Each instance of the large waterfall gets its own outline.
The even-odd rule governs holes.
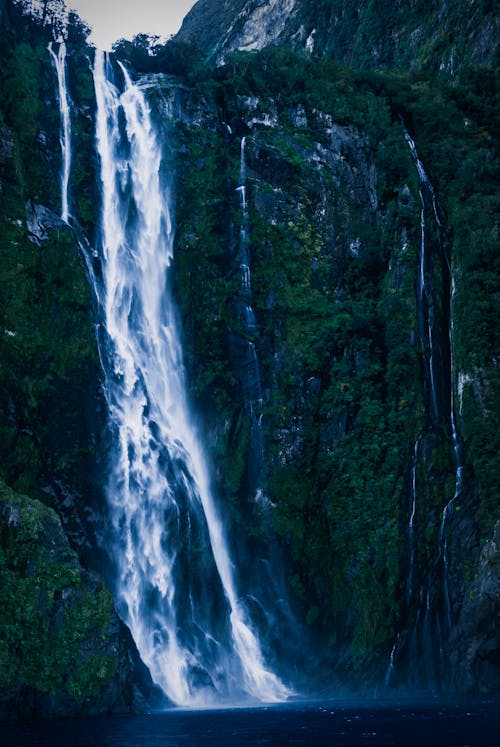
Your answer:
[[[95,285],[102,318],[100,351],[105,374],[105,391],[114,443],[107,493],[111,527],[107,543],[115,570],[115,595],[120,613],[130,628],[141,655],[153,677],[173,702],[194,707],[230,700],[281,701],[291,693],[266,664],[259,637],[242,600],[223,525],[212,496],[207,465],[189,415],[178,326],[169,288],[169,270],[172,259],[173,235],[169,185],[161,145],[141,86],[133,83],[124,67],[118,75],[125,89],[120,94],[107,55],[98,51],[95,58],[94,77],[97,105],[97,145],[101,168],[102,198],[101,243],[97,251],[102,269]]]

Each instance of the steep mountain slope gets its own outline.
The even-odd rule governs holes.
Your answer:
[[[393,646],[398,668],[393,682],[438,687],[443,681],[452,688],[457,664],[447,643],[478,565],[480,538],[489,539],[498,515],[498,482],[490,473],[497,395],[492,296],[479,311],[476,291],[495,264],[493,243],[482,231],[483,211],[467,229],[463,221],[476,199],[496,202],[493,174],[481,178],[481,196],[473,197],[460,164],[476,162],[485,147],[495,160],[495,147],[484,110],[487,135],[477,141],[479,122],[460,127],[462,102],[440,87],[408,86],[382,77],[358,76],[336,65],[275,50],[240,57],[214,72],[216,100],[205,116],[198,106],[183,118],[179,168],[176,264],[194,389],[201,411],[208,411],[209,437],[221,485],[237,521],[265,534],[271,526],[282,539],[287,557],[286,573],[303,621],[323,641],[322,660],[347,682],[383,680]],[[258,358],[263,400],[261,407],[266,463],[262,495],[251,489],[254,443],[251,407],[256,378],[253,348]],[[245,162],[251,297],[239,280],[242,263],[241,227],[247,224],[238,202],[243,155]],[[433,188],[421,203],[423,162],[414,162],[399,116],[412,124],[424,164],[432,163]],[[461,681],[488,688],[488,667],[495,669],[495,643],[484,667],[476,657]],[[468,331],[467,316],[485,313],[483,344]],[[452,421],[456,418],[466,461],[455,451]],[[473,417],[474,399],[485,396],[483,409]],[[249,306],[257,322],[248,325]]]
[[[175,247],[172,274],[182,325],[188,383],[232,557],[250,609],[285,677],[301,688],[408,686],[434,691],[499,692],[499,460],[498,431],[498,79],[494,66],[479,65],[493,56],[494,6],[468,2],[469,13],[460,15],[460,3],[413,3],[405,15],[402,3],[205,2],[199,1],[176,40],[150,54],[144,39],[118,46],[113,67],[118,87],[124,82],[117,58],[143,83],[175,186]],[[0,3],[3,98],[0,115],[1,258],[0,413],[0,563],[5,601],[0,640],[5,714],[89,713],[133,706],[133,681],[140,678],[107,592],[87,566],[100,566],[105,551],[98,539],[106,514],[103,493],[110,447],[94,332],[96,313],[80,248],[98,235],[98,165],[95,147],[95,102],[84,29],[74,18],[68,28],[68,73],[74,153],[70,181],[70,226],[60,219],[60,152],[56,77],[47,45],[60,20],[43,27],[13,12],[11,3]],[[420,75],[372,71],[365,68],[409,65],[413,59]],[[29,656],[37,647],[47,657],[38,679]],[[460,50],[460,79],[432,75],[442,67],[452,73]],[[184,542],[180,551],[195,550],[197,567],[203,567],[202,545]],[[100,602],[94,627],[88,624],[93,593]],[[194,37],[211,60],[204,60],[187,42]],[[99,258],[90,252],[94,276],[100,278]],[[228,54],[241,46],[255,51]]]
[[[498,45],[500,22],[494,3],[489,0],[472,0],[465,4],[459,0],[419,0],[415,2],[380,0],[365,0],[355,3],[343,0],[199,0],[186,17],[178,36],[180,40],[192,42],[206,53],[221,59],[233,50],[258,50],[270,45],[285,44],[296,50],[305,49],[316,54],[339,60],[350,66],[380,69],[394,67],[435,73],[443,70],[453,75],[465,65],[490,63],[494,59]]]
[[[498,405],[494,331],[478,323],[480,286],[492,299],[493,245],[478,226],[497,203],[493,178],[497,154],[491,84],[495,76],[499,22],[493,3],[421,2],[410,3],[278,2],[198,2],[186,19],[177,39],[193,43],[225,69],[246,68],[252,91],[272,100],[266,106],[257,95],[255,115],[240,114],[250,127],[248,141],[250,211],[255,198],[254,231],[272,200],[260,196],[269,176],[268,191],[286,195],[290,164],[262,145],[258,122],[277,129],[285,141],[291,134],[277,112],[282,106],[301,133],[302,173],[294,157],[294,191],[302,177],[314,196],[308,209],[301,198],[293,211],[311,210],[306,216],[289,215],[279,242],[291,241],[297,220],[307,225],[321,250],[309,260],[316,269],[331,243],[321,224],[334,229],[358,263],[355,287],[346,286],[346,264],[336,248],[332,279],[347,326],[357,323],[335,355],[331,331],[324,349],[330,363],[308,364],[311,341],[322,340],[319,297],[309,308],[308,332],[293,316],[296,283],[300,284],[298,306],[306,304],[303,282],[307,269],[291,285],[280,319],[277,291],[265,268],[274,254],[267,252],[258,288],[266,288],[264,306],[254,306],[259,324],[255,342],[262,359],[265,382],[283,378],[269,389],[268,449],[277,461],[270,463],[268,488],[280,529],[295,548],[301,570],[294,578],[295,589],[310,606],[306,619],[317,622],[328,610],[323,601],[327,588],[334,598],[361,584],[347,605],[349,623],[333,602],[337,646],[343,630],[352,644],[348,668],[374,654],[386,634],[377,630],[378,618],[391,628],[394,642],[387,679],[391,681],[393,660],[404,662],[408,683],[436,683],[451,676],[468,688],[485,688],[497,655],[499,632],[479,632],[466,642],[457,631],[449,632],[460,613],[460,631],[467,629],[462,604],[466,593],[476,596],[479,580],[466,592],[477,566],[477,517],[490,515],[485,540],[499,516],[499,488],[496,480],[488,481],[494,438],[491,417]],[[337,75],[346,80],[329,111],[335,122],[358,121],[364,134],[377,122],[381,144],[388,135],[386,120],[366,99],[367,115],[357,120],[355,97],[366,84],[390,103],[391,115],[409,125],[433,184],[427,209],[421,182],[419,192],[393,180],[405,173],[402,155],[383,145],[376,163],[353,166],[358,188],[337,178],[338,190],[352,201],[343,209],[338,196],[324,194],[324,187],[309,184],[323,159],[305,140],[320,131],[314,105],[324,111]],[[300,52],[341,61],[354,68],[398,69],[398,76],[354,78],[338,69],[325,70],[324,86],[313,99],[307,74],[296,76],[295,65],[311,66],[321,79],[319,63],[309,63]],[[400,246],[408,250],[421,208],[421,221],[437,220],[433,229],[426,223],[421,238],[421,257],[432,248],[420,268],[421,280],[388,249],[398,234]],[[358,149],[353,131],[337,130],[339,152],[335,159],[347,164]],[[393,306],[401,292],[403,279],[409,282],[404,301],[415,312],[414,333],[401,324],[407,314]],[[473,182],[466,186],[464,164],[481,163],[485,147],[493,165],[489,176],[473,167]],[[461,78],[464,84],[432,89],[422,81],[439,73]],[[361,313],[368,292],[361,279],[366,272],[373,282],[377,313]],[[499,603],[489,581],[475,620]],[[368,373],[380,365],[384,373],[355,386],[366,365],[360,354],[367,344]],[[382,183],[401,196],[396,210],[376,193]],[[282,392],[281,413],[290,408],[290,421],[277,419],[271,404],[276,391]],[[290,339],[300,340],[300,328],[309,343],[291,364]],[[405,420],[414,437],[399,432],[398,417],[409,406],[417,421]],[[362,256],[383,225],[383,239],[371,250],[374,263],[363,268]],[[315,562],[311,542],[317,547],[336,549],[329,572],[321,549]],[[467,320],[474,318],[487,336],[479,348]],[[486,109],[480,114],[469,97],[478,84]],[[465,401],[471,394],[478,404],[487,392],[488,403],[474,414]],[[377,594],[366,594],[367,587],[383,590],[388,607],[377,608]],[[250,239],[257,273],[260,255],[258,234]],[[412,284],[421,282],[424,301],[407,296]],[[421,83],[411,88],[402,71],[419,72]],[[394,532],[392,539],[376,536],[377,510],[384,530]],[[406,494],[409,508],[385,502],[386,491],[397,500]],[[265,215],[266,234],[281,222],[276,215]],[[409,372],[419,369],[423,379],[413,392]],[[261,51],[261,57],[230,56],[236,50]],[[404,206],[404,225],[397,229],[391,224]],[[475,557],[468,572],[458,557]],[[268,177],[260,170],[273,153]],[[316,292],[321,288],[314,271],[310,281]],[[306,233],[294,239],[304,252]],[[416,333],[419,344],[402,351]],[[480,245],[487,253],[469,262]],[[390,454],[402,456],[403,464],[392,464]],[[462,132],[477,133],[466,145]],[[479,211],[468,228],[473,203]],[[454,647],[470,652],[462,661]],[[284,47],[300,53],[298,59],[284,52]],[[330,387],[341,387],[343,403]],[[472,143],[481,129],[486,139]],[[414,399],[420,385],[424,401]],[[491,654],[474,655],[485,646]],[[428,178],[421,160],[417,169]],[[393,273],[383,281],[384,267]],[[390,549],[401,548],[390,561]],[[264,339],[272,328],[274,341]],[[359,499],[367,508],[354,509]],[[265,49],[282,47],[275,55]],[[455,469],[455,489],[449,481]],[[303,521],[293,519],[298,508]],[[232,7],[234,20],[226,24]]]

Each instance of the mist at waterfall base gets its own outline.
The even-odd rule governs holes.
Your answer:
[[[191,747],[240,747],[244,745],[303,745],[307,747],[357,747],[363,745],[381,747],[499,747],[498,703],[487,700],[456,702],[435,701],[328,700],[324,701],[288,703],[266,707],[217,710],[176,710],[144,716],[115,717],[110,719],[60,721],[0,727],[0,743],[6,747],[33,747],[37,746],[70,747]]]

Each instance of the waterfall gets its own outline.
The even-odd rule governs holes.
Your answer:
[[[428,304],[427,315],[428,343],[430,352],[429,365],[429,372],[434,415],[437,420],[439,412],[436,393],[434,364],[433,317],[433,309],[426,288],[425,276],[426,256],[426,248],[425,235],[426,231],[425,212],[426,207],[424,191],[426,191],[432,205],[432,211],[441,242],[444,229],[439,213],[435,191],[419,158],[414,141],[405,129],[405,137],[409,145],[419,175],[420,185],[420,197],[422,206],[421,215],[421,243],[419,281],[419,294],[420,304],[425,296]],[[452,313],[453,283],[450,287],[450,310],[448,326],[448,339],[450,354],[450,368],[449,372],[450,386],[449,418],[455,462],[455,492],[453,496],[443,509],[443,516],[439,536],[439,542],[444,554],[446,550],[444,535],[445,523],[456,498],[462,490],[463,469],[462,445],[457,431],[454,398],[453,334],[453,317]],[[450,272],[449,260],[445,257],[447,268]]]
[[[263,399],[260,375],[260,369],[255,344],[246,338],[254,335],[257,327],[255,314],[251,305],[252,296],[249,245],[249,221],[246,191],[247,176],[246,157],[246,137],[242,137],[240,144],[240,163],[238,193],[240,199],[241,219],[239,238],[239,265],[241,276],[241,289],[240,316],[241,324],[245,337],[243,344],[244,348],[243,355],[245,369],[243,373],[245,402],[249,412],[250,420],[250,456],[249,475],[250,489],[256,501],[265,501],[262,486],[265,465],[262,421]]]
[[[242,293],[248,301],[251,296],[251,285],[250,262],[248,244],[248,209],[246,195],[246,157],[245,153],[246,145],[246,137],[242,137],[240,145],[240,161],[239,184],[237,191],[240,197],[240,204],[242,216],[241,220],[239,241],[240,263]],[[251,307],[247,304],[246,309],[253,315]]]
[[[443,507],[433,565],[420,588],[419,601],[416,611],[416,620],[410,647],[410,668],[417,666],[417,631],[421,626],[422,646],[422,655],[421,669],[429,681],[435,686],[438,666],[442,678],[444,671],[444,656],[442,643],[443,618],[448,632],[451,627],[451,615],[448,572],[449,563],[447,541],[447,523],[457,498],[462,492],[464,467],[461,441],[458,433],[454,399],[453,326],[453,282],[448,290],[450,304],[447,343],[449,348],[449,369],[445,365],[448,355],[438,350],[439,344],[435,330],[435,309],[432,299],[432,291],[428,286],[427,275],[430,271],[430,260],[427,236],[430,229],[426,222],[426,217],[433,222],[441,255],[443,277],[448,281],[451,274],[450,263],[444,251],[444,241],[446,230],[441,218],[435,191],[420,160],[414,141],[405,129],[405,135],[419,176],[421,209],[420,218],[421,235],[417,293],[418,330],[422,346],[428,353],[424,361],[427,386],[424,393],[431,403],[428,409],[429,427],[440,426],[440,419],[448,419],[455,460],[455,487],[454,494]],[[417,492],[416,473],[419,457],[420,444],[425,435],[421,434],[415,444],[414,455],[411,473],[411,485],[409,531],[409,564],[407,590],[407,604],[411,603],[414,593],[413,587],[415,548],[414,524]],[[442,618],[430,593],[436,587],[435,580],[440,570],[442,576],[440,588],[443,609]],[[449,380],[450,396],[448,405],[439,400],[436,381]],[[441,369],[436,362],[436,353],[441,354],[439,360]],[[446,320],[446,310],[441,314]],[[443,306],[447,309],[447,298]]]
[[[415,144],[406,129],[404,133],[410,148],[418,172],[420,183],[419,195],[421,204],[420,223],[421,234],[418,283],[417,304],[418,330],[420,339],[424,349],[428,349],[428,355],[425,359],[426,372],[430,390],[431,410],[431,416],[435,424],[439,421],[439,407],[436,386],[434,326],[434,310],[432,296],[428,289],[426,278],[428,258],[426,215],[426,195],[430,196],[434,211],[434,216],[438,215],[437,211],[435,193],[433,187],[419,158]]]
[[[125,87],[121,94],[115,83],[108,56],[97,50],[94,68],[94,80],[97,103],[96,142],[101,165],[102,210],[100,258],[102,281],[95,291],[100,303],[103,329],[100,339],[100,352],[105,374],[105,391],[114,443],[107,493],[111,527],[106,543],[115,569],[115,596],[121,616],[129,626],[140,653],[153,678],[175,704],[199,706],[232,700],[282,701],[291,693],[265,662],[260,640],[237,588],[237,579],[222,522],[214,504],[206,462],[191,421],[186,397],[180,337],[169,286],[169,275],[173,254],[173,225],[162,150],[143,91],[120,65]]]
[[[66,81],[66,46],[63,40],[59,45],[58,54],[56,55],[52,47],[52,43],[49,43],[48,50],[52,58],[57,74],[61,124],[60,131],[60,141],[62,156],[61,183],[61,220],[68,222],[69,214],[68,201],[69,183],[71,164],[71,126],[69,100]]]
[[[419,436],[414,445],[414,454],[411,471],[410,509],[410,515],[408,525],[409,551],[409,558],[407,584],[407,603],[410,603],[413,595],[413,581],[414,571],[415,549],[415,520],[417,508],[417,473],[420,445],[423,436]]]
[[[384,684],[386,688],[390,686],[391,680],[394,670],[395,657],[397,649],[399,642],[400,635],[399,632],[391,650],[388,667],[386,673],[385,677]]]
[[[450,362],[450,423],[455,463],[455,489],[452,497],[445,506],[443,510],[439,534],[439,544],[443,561],[443,593],[448,631],[451,627],[451,613],[449,596],[448,573],[448,556],[446,532],[446,525],[448,518],[452,511],[456,500],[461,494],[463,487],[463,474],[464,468],[462,443],[457,430],[454,391],[454,368],[453,345],[453,306],[454,284],[452,280],[451,288],[449,328]]]

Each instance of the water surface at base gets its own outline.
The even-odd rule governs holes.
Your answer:
[[[416,747],[500,747],[500,703],[492,701],[440,702],[413,702],[407,701],[351,703],[330,700],[265,707],[206,711],[175,710],[144,716],[46,722],[12,726],[0,726],[0,743],[6,747],[50,746],[55,747],[186,747],[226,747],[280,745],[315,747],[358,747],[363,744],[372,747],[408,746]]]

